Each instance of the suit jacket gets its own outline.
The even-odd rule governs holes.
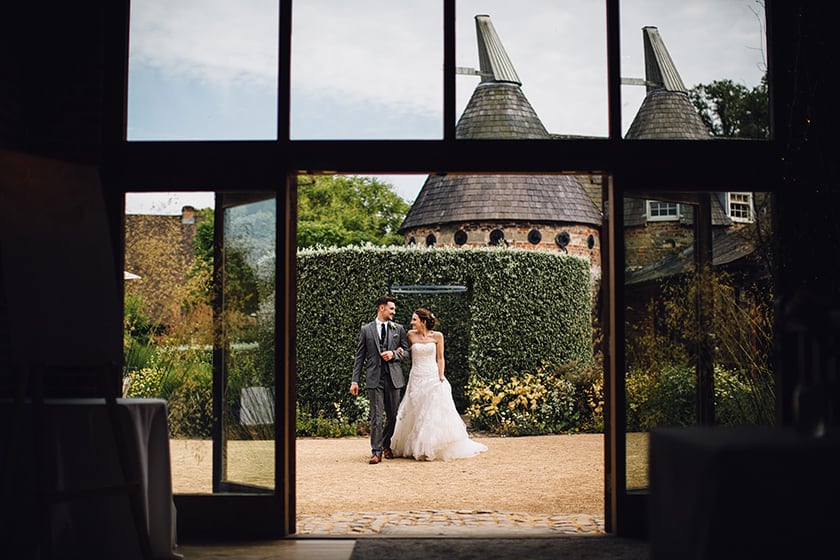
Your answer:
[[[382,359],[379,353],[386,350],[395,351],[395,358],[386,364],[394,387],[401,388],[405,386],[406,382],[401,363],[410,359],[410,347],[404,327],[400,324],[389,321],[385,344],[380,344],[375,320],[362,326],[357,344],[352,377],[352,382],[359,383],[363,366],[365,370],[365,383],[368,388],[374,388],[379,386],[382,369]],[[396,351],[399,347],[403,349],[402,356]]]

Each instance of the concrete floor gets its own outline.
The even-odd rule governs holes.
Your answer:
[[[555,559],[576,560],[606,558],[613,560],[646,560],[650,559],[649,544],[645,541],[619,538],[611,535],[553,536],[521,536],[425,537],[365,537],[353,539],[347,538],[297,538],[267,542],[224,544],[186,544],[179,546],[177,552],[187,560],[304,560],[355,560],[392,559],[396,560],[465,559],[485,560],[504,559],[551,560]]]

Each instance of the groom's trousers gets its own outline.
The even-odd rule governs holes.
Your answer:
[[[379,386],[375,388],[368,388],[368,394],[370,403],[371,447],[372,453],[382,452],[384,448],[390,448],[396,422],[396,417],[400,399],[400,389],[394,387],[387,365],[383,360]]]

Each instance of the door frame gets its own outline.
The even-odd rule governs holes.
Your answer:
[[[130,0],[116,0],[103,6],[103,134],[102,173],[114,240],[121,240],[124,192],[186,190],[257,190],[271,184],[278,188],[277,236],[275,416],[276,420],[275,493],[271,495],[175,495],[181,538],[272,538],[295,533],[295,252],[296,205],[294,175],[300,170],[352,173],[425,173],[429,171],[459,173],[589,173],[609,175],[606,212],[604,266],[609,266],[603,299],[609,324],[605,360],[605,508],[608,531],[624,535],[635,534],[637,521],[646,518],[644,499],[626,491],[626,448],[622,432],[624,424],[623,349],[623,267],[615,265],[623,257],[620,206],[613,203],[626,185],[641,184],[667,191],[674,176],[685,178],[693,188],[720,190],[722,184],[737,185],[744,190],[770,190],[785,186],[779,155],[789,153],[789,138],[780,137],[767,141],[739,141],[623,140],[621,132],[621,68],[619,42],[619,0],[604,0],[606,13],[609,138],[544,140],[459,140],[455,138],[455,0],[443,0],[444,54],[443,138],[439,140],[331,141],[294,141],[289,138],[292,0],[280,0],[277,141],[162,141],[130,142],[126,140]],[[796,67],[797,8],[774,0],[767,0],[768,58],[771,93],[771,124],[784,121],[794,103],[795,72],[784,73]],[[122,260],[124,247],[116,242],[117,259]],[[791,130],[772,131],[789,135]]]
[[[616,182],[621,183],[621,177],[605,177],[604,186],[604,234],[602,238],[602,264],[606,295],[603,316],[606,343],[604,361],[605,389],[605,515],[606,530],[622,536],[644,538],[648,537],[648,489],[627,489],[626,400],[625,382],[626,362],[625,288],[624,197],[659,199],[667,193],[668,199],[694,207],[694,235],[693,240],[698,287],[696,300],[697,320],[701,332],[705,334],[698,347],[695,362],[697,377],[696,402],[696,420],[699,425],[714,425],[714,395],[713,380],[714,368],[713,345],[710,333],[713,310],[713,300],[708,281],[712,263],[712,233],[710,192],[689,193],[653,191],[634,188],[632,180],[625,181],[621,190],[616,189]]]

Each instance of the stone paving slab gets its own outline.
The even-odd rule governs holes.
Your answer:
[[[530,514],[518,512],[474,510],[413,510],[406,512],[339,512],[328,514],[302,514],[297,516],[297,535],[353,536],[378,534],[391,536],[406,535],[416,536],[421,535],[465,535],[486,532],[494,535],[532,533],[538,532],[549,534],[605,534],[604,516],[588,514]]]

